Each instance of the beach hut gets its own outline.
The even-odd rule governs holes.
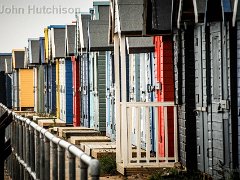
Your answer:
[[[59,83],[58,85],[60,75],[59,72],[59,59],[65,57],[65,26],[63,25],[52,25],[48,27],[48,55],[48,62],[49,60],[48,67],[48,78],[49,108],[49,113],[52,114],[56,114],[58,118],[60,115],[60,103],[59,98],[60,94],[60,90]]]
[[[12,100],[11,95],[12,97],[11,84],[11,75],[8,73],[11,73],[11,69],[12,55],[11,53],[0,53],[0,71],[1,75],[0,79],[1,83],[0,91],[2,92],[2,96],[0,98],[1,103],[2,103],[8,107],[11,108],[12,106]],[[5,97],[4,95],[5,93]]]
[[[104,133],[106,132],[106,59],[107,55],[106,52],[113,50],[113,46],[108,44],[108,35],[109,13],[109,2],[94,2],[93,4],[95,11],[94,18],[89,23],[89,38],[90,46],[89,65],[90,95],[90,127],[94,127],[95,129],[100,131]]]
[[[89,31],[88,33],[89,26],[89,22],[91,19],[91,15],[88,13],[81,13],[78,17],[77,21],[77,25],[78,33],[79,34],[77,44],[76,44],[78,52],[79,58],[79,62],[80,68],[79,66],[80,72],[79,74],[80,78],[80,113],[80,126],[93,127],[93,125],[91,126],[89,122],[90,122],[90,118],[93,116],[90,116],[90,112],[94,112],[90,110],[90,93],[91,95],[90,88],[90,77],[89,70],[91,66],[89,59]]]

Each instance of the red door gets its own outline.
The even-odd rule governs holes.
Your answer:
[[[80,126],[80,97],[79,88],[80,84],[79,77],[79,59],[74,56],[72,56],[72,60],[73,82],[73,125],[76,126]]]
[[[155,36],[154,39],[155,48],[156,74],[157,82],[161,84],[161,88],[157,90],[156,91],[156,98],[158,102],[166,102],[170,101],[173,102],[174,100],[174,94],[173,61],[172,38],[171,36]],[[174,126],[173,121],[174,116],[173,107],[168,107],[167,109],[168,135],[168,156],[173,158],[174,154]],[[159,151],[159,155],[163,158],[166,154],[165,142],[164,123],[164,108],[160,107],[158,111],[159,116],[158,114],[159,131],[158,135],[159,143],[158,141]]]

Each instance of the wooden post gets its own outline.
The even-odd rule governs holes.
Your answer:
[[[117,163],[121,163],[121,155],[122,157],[121,150],[121,134],[120,129],[121,131],[120,112],[121,114],[120,105],[120,85],[119,68],[119,39],[118,34],[115,34],[114,37],[114,56],[115,80],[115,96],[116,114],[116,134],[116,161]]]
[[[123,156],[123,163],[124,167],[126,167],[128,163],[128,147],[128,132],[127,113],[126,106],[127,98],[127,94],[126,79],[127,81],[126,72],[126,40],[124,35],[122,35],[120,39],[120,44],[121,62],[121,103],[121,122],[122,126],[121,131],[122,132],[121,137],[121,145]]]

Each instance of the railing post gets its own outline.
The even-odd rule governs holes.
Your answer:
[[[24,169],[20,163],[19,165],[19,169],[20,173],[19,178],[21,180],[23,180],[24,175],[23,172]]]
[[[18,155],[19,153],[19,137],[18,139],[19,133],[19,122],[16,122],[15,127],[15,131],[16,145],[15,150]]]
[[[71,153],[68,151],[68,155],[69,167],[69,180],[75,180],[76,174],[75,170],[76,170],[75,160],[75,156]]]
[[[58,178],[59,176],[59,180],[64,180],[65,178],[65,149],[63,148],[59,145],[58,146],[58,160],[59,164],[58,165],[59,169],[58,174],[59,172]]]
[[[44,141],[45,145],[44,143],[45,158],[45,179],[50,179],[50,143],[49,139],[45,136],[44,137]]]
[[[40,135],[38,131],[36,129],[34,130],[35,138],[35,161],[36,177],[38,179],[40,179],[40,147],[41,149],[40,142],[40,138],[39,134]]]
[[[51,148],[52,160],[52,179],[54,180],[58,180],[58,157],[57,150],[57,146],[52,140],[50,143]]]
[[[45,163],[44,159],[45,161],[44,152],[44,136],[40,131],[40,180],[44,180],[45,176],[44,172],[45,170],[45,164],[43,163]]]
[[[26,136],[26,150],[25,148],[26,154],[26,163],[30,168],[30,137],[29,126],[26,122],[25,124]]]
[[[32,126],[30,125],[29,124],[30,138],[30,161],[31,169],[34,173],[35,171],[35,151],[34,136],[34,130]]]
[[[81,160],[81,157],[80,160],[80,179],[88,179],[88,175],[87,168],[88,168],[86,164]]]
[[[89,164],[89,175],[91,180],[99,180],[100,172],[100,168],[98,167],[100,167],[99,165],[99,161],[95,159],[92,159]]]
[[[20,144],[19,148],[20,147],[19,151],[19,155],[22,160],[23,158],[23,123],[21,122],[19,122],[19,146]]]
[[[23,151],[22,158],[26,163],[26,133],[25,122],[22,122],[23,134],[22,145],[23,143]]]

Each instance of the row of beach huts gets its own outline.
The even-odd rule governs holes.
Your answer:
[[[145,167],[149,168],[170,167],[176,162],[180,162],[189,170],[199,170],[217,179],[222,176],[221,171],[223,167],[227,169],[238,169],[240,160],[240,47],[240,2],[236,0],[110,0],[110,2],[97,1],[93,2],[93,8],[87,13],[78,13],[74,22],[68,25],[51,25],[45,28],[43,37],[28,39],[28,47],[21,49],[13,49],[11,54],[0,53],[0,101],[16,111],[20,111],[32,109],[37,113],[53,116],[69,125],[93,128],[111,138],[116,144],[116,161],[118,170],[123,173],[128,169]]]

